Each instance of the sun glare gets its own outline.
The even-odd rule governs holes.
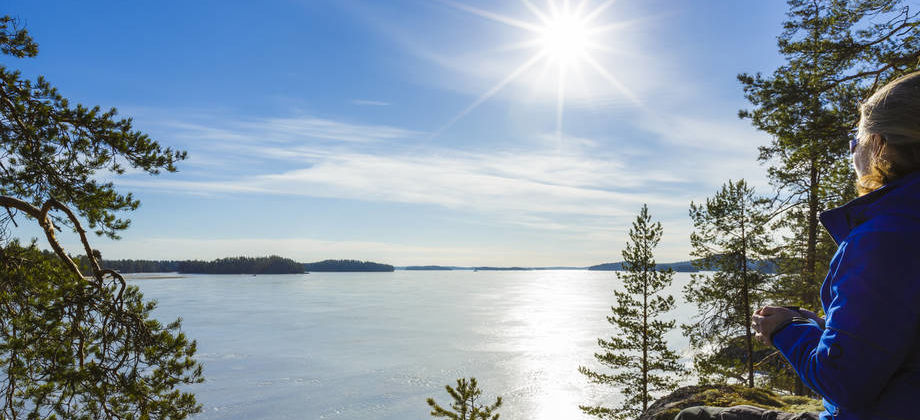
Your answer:
[[[547,0],[547,8],[541,9],[528,0],[519,0],[537,21],[524,20],[477,8],[450,0],[440,0],[455,8],[509,26],[527,31],[533,35],[532,41],[513,45],[510,49],[527,48],[536,49],[533,55],[524,61],[493,87],[481,95],[434,134],[438,135],[511,83],[541,63],[549,64],[556,69],[556,81],[552,87],[556,92],[556,132],[560,141],[564,135],[562,129],[566,95],[566,81],[570,73],[583,74],[581,67],[586,65],[627,98],[637,104],[635,97],[626,86],[622,83],[593,56],[595,52],[612,50],[601,41],[594,38],[621,26],[616,24],[598,24],[598,18],[615,0],[607,0],[592,6],[592,0],[580,0],[576,6],[569,0]]]
[[[541,32],[540,42],[543,51],[548,58],[563,65],[575,64],[583,54],[587,53],[589,42],[587,24],[574,15],[567,14],[558,16],[544,26]]]

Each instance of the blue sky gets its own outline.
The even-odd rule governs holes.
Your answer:
[[[114,106],[162,144],[189,151],[178,173],[153,176],[133,173],[114,179],[121,190],[133,192],[143,201],[122,241],[94,240],[106,258],[178,259],[277,254],[303,261],[337,258],[367,259],[395,264],[496,265],[587,265],[619,260],[629,224],[644,202],[665,227],[665,236],[657,253],[660,262],[688,259],[690,224],[687,205],[713,194],[726,179],[746,178],[766,193],[765,169],[756,162],[757,146],[770,140],[736,115],[746,105],[735,77],[739,72],[769,72],[782,63],[774,45],[786,10],[784,1],[725,1],[618,0],[603,8],[592,21],[593,61],[573,60],[560,80],[559,58],[540,59],[500,89],[494,88],[545,47],[537,33],[503,22],[497,16],[541,25],[537,12],[551,14],[549,1],[328,0],[240,2],[222,1],[164,2],[6,2],[5,12],[21,19],[40,45],[39,57],[27,60],[2,59],[28,76],[45,75],[67,98],[89,105]],[[585,12],[604,4],[603,0],[586,0]],[[560,119],[559,80],[566,89]]]

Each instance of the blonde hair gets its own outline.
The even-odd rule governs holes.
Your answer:
[[[861,196],[910,173],[920,171],[920,72],[914,72],[889,83],[877,91],[860,106],[861,116],[859,127],[860,147],[865,147],[871,152],[866,173],[857,180],[857,189]]]

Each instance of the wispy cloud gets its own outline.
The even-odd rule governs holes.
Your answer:
[[[382,139],[410,138],[416,132],[402,128],[348,124],[312,118],[267,118],[260,120],[197,123],[172,122],[173,135],[182,138],[207,139],[207,143],[198,147],[212,159],[223,156],[236,162],[240,155],[249,160],[248,172],[232,172],[196,177],[173,176],[168,179],[129,177],[117,180],[120,186],[203,195],[261,194],[351,199],[372,202],[394,202],[436,206],[482,214],[494,222],[544,230],[591,232],[604,231],[612,220],[631,216],[642,203],[671,208],[685,206],[687,199],[679,194],[654,195],[656,188],[684,184],[686,180],[665,170],[649,168],[636,171],[635,164],[595,150],[597,142],[585,138],[565,137],[561,146],[553,134],[540,134],[533,149],[502,151],[466,151],[424,144],[382,143]],[[334,132],[369,140],[343,142],[332,148],[316,132],[318,127],[335,127]]]
[[[188,192],[279,194],[437,205],[448,208],[500,214],[553,215],[587,215],[599,217],[627,216],[643,202],[669,207],[686,205],[684,199],[632,193],[632,189],[642,189],[657,183],[681,183],[680,179],[664,172],[633,174],[614,161],[538,153],[467,153],[445,150],[434,150],[423,153],[403,153],[387,156],[353,152],[327,155],[309,149],[289,150],[271,148],[263,148],[253,152],[276,158],[295,159],[308,167],[286,171],[252,175],[217,181],[130,179],[120,181],[120,185]],[[542,227],[553,227],[552,222]]]
[[[479,150],[420,142],[417,131],[399,127],[359,124],[308,117],[276,117],[239,121],[227,117],[167,124],[173,137],[204,140],[196,146],[206,155],[209,169],[225,158],[245,171],[212,171],[206,176],[176,174],[165,179],[140,176],[119,177],[116,181],[120,186],[195,195],[226,196],[249,194],[330,198],[436,206],[478,216],[475,223],[510,226],[555,234],[567,240],[577,237],[596,242],[618,241],[643,202],[674,232],[683,235],[664,245],[679,255],[685,246],[686,208],[690,201],[705,199],[724,180],[762,172],[754,162],[757,134],[736,121],[722,122],[684,116],[638,118],[633,124],[644,133],[644,138],[626,137],[620,139],[559,136],[553,133],[536,133],[531,144],[512,150]],[[196,174],[193,151],[185,173]]]
[[[255,142],[288,143],[296,143],[318,140],[361,143],[388,141],[417,137],[422,134],[416,131],[384,125],[374,125],[358,124],[309,116],[298,116],[242,120],[238,121],[230,120],[222,120],[217,124],[177,121],[168,122],[167,125],[174,130],[177,137],[188,139]]]
[[[608,261],[610,257],[607,249],[598,249],[593,252],[581,250],[555,250],[511,249],[499,246],[456,246],[437,244],[410,244],[384,241],[330,240],[307,238],[243,238],[227,239],[153,238],[126,238],[117,242],[103,241],[97,245],[104,257],[111,259],[140,259],[184,260],[190,257],[207,260],[236,255],[259,256],[280,255],[302,262],[312,262],[327,259],[349,259],[370,260],[400,265],[418,265],[437,264],[470,266],[493,265],[529,265],[538,260],[544,265],[580,264],[586,266]],[[64,244],[68,250],[80,251],[79,244]]]
[[[351,102],[352,104],[362,106],[387,106],[392,105],[388,102],[380,101],[376,100],[358,99],[353,99]]]

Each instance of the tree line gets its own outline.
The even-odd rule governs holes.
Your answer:
[[[273,255],[266,257],[234,257],[222,258],[209,261],[195,260],[135,260],[131,259],[117,260],[100,260],[100,264],[112,270],[122,273],[154,273],[173,272],[193,274],[296,274],[305,272],[304,264],[295,261],[291,259]],[[90,266],[89,259],[84,255],[77,256],[77,261],[84,273],[90,272]]]
[[[201,261],[195,260],[178,262],[176,267],[178,272],[183,273],[218,274],[296,274],[305,272],[304,264],[295,261],[291,259],[274,255],[266,257],[234,257],[217,259],[212,261]]]
[[[391,272],[396,269],[391,265],[359,260],[327,260],[311,263],[300,263],[288,258],[273,255],[266,257],[229,257],[209,261],[195,260],[136,260],[132,259],[112,260],[99,260],[101,265],[121,273],[149,273],[172,272],[195,274],[295,274],[309,271],[322,272]],[[91,273],[89,259],[84,255],[80,255],[75,259],[84,273]]]
[[[307,270],[315,272],[391,272],[395,270],[394,266],[388,264],[384,264],[367,261],[351,260],[325,260],[319,262],[304,264]]]

